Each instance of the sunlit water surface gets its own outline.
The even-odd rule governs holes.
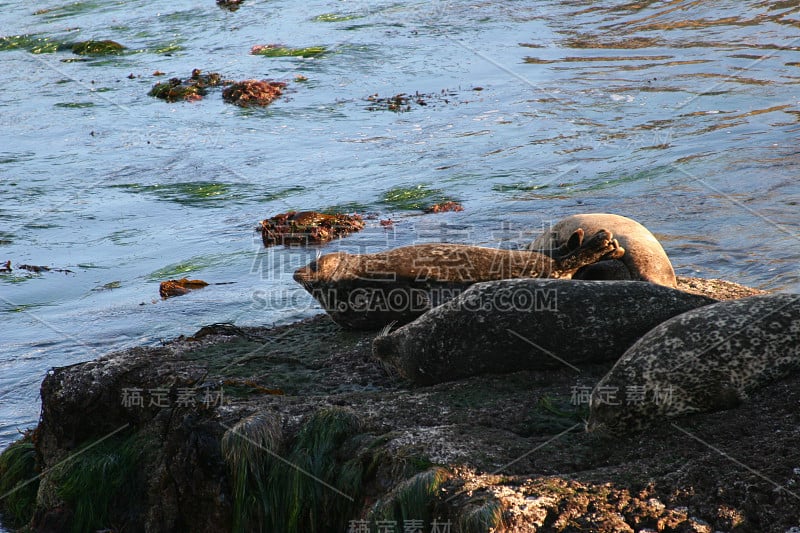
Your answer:
[[[0,262],[50,266],[71,272],[0,274],[0,449],[38,421],[39,385],[48,369],[95,358],[111,350],[170,339],[216,321],[256,326],[283,323],[322,311],[290,277],[316,250],[264,249],[254,228],[259,220],[287,210],[330,209],[379,213],[365,231],[322,250],[374,251],[417,241],[445,241],[516,247],[534,238],[545,224],[574,212],[615,212],[642,221],[660,237],[679,274],[718,277],[772,290],[800,291],[798,229],[800,154],[800,9],[791,2],[627,2],[499,1],[398,2],[321,0],[306,2],[246,0],[237,12],[224,11],[213,2],[88,0],[71,3],[0,1],[0,36],[26,36],[2,41],[0,84]],[[188,77],[194,67],[232,79],[265,78],[289,81],[287,96],[264,109],[243,109],[223,102],[218,89],[199,102],[167,103],[147,95],[153,84],[171,77]],[[120,56],[85,58],[47,44],[111,38],[128,47]],[[395,201],[397,189],[422,196],[421,203],[442,198],[461,200],[464,212],[428,216]],[[219,284],[166,302],[158,299],[158,281],[183,276]],[[327,54],[313,58],[250,56],[252,45],[326,46]],[[410,111],[370,110],[369,97],[418,92],[428,95],[425,106],[412,102]],[[378,224],[389,216],[397,222],[390,231]]]

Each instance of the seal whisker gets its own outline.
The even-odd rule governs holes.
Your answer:
[[[377,337],[383,337],[388,335],[396,324],[397,324],[397,321],[392,321],[381,329],[378,334]]]

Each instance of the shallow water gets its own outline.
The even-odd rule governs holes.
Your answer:
[[[317,252],[264,247],[254,229],[259,220],[290,209],[374,212],[397,222],[389,231],[372,219],[367,230],[322,250],[372,251],[417,241],[449,241],[513,247],[530,240],[549,222],[575,212],[616,212],[641,221],[660,237],[679,274],[719,277],[766,289],[800,291],[798,230],[800,97],[800,9],[791,2],[741,1],[719,2],[489,2],[246,1],[233,13],[212,2],[128,2],[92,0],[72,3],[40,2],[35,9],[20,1],[0,2],[0,37],[26,36],[0,41],[0,260],[66,269],[70,272],[0,274],[0,449],[39,419],[38,386],[47,369],[98,357],[110,350],[172,338],[213,322],[260,325],[286,322],[321,311],[290,276]],[[200,102],[165,103],[146,94],[156,82],[189,75],[194,67],[231,79],[266,78],[289,81],[287,96],[263,109],[243,109],[224,103],[217,88]],[[119,56],[82,57],[54,45],[89,39],[114,39],[129,48]],[[160,301],[157,282],[186,275],[213,284],[188,296]],[[430,95],[406,112],[371,110],[368,96],[418,92]],[[250,56],[252,45],[325,46],[328,52],[315,58]],[[397,199],[398,191],[423,203],[444,197],[462,201],[465,211],[428,216]]]

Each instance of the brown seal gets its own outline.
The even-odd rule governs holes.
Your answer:
[[[619,215],[600,213],[572,215],[561,220],[540,236],[527,249],[545,252],[566,243],[576,228],[582,228],[588,235],[602,228],[613,232],[621,246],[625,248],[626,252],[619,260],[608,258],[583,268],[574,275],[574,279],[619,280],[640,280],[676,288],[676,279],[673,267],[662,246],[649,230],[637,221]]]
[[[546,254],[525,250],[508,250],[444,243],[414,245],[372,254],[350,254],[342,252],[325,255],[295,272],[294,279],[319,301],[335,322],[345,327],[360,329],[378,329],[392,322],[407,323],[431,308],[457,296],[473,283],[512,278],[570,278],[578,269],[608,256],[619,257],[625,253],[609,231],[601,230],[584,242],[584,230],[577,229],[560,248]]]

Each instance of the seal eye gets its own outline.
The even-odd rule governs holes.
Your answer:
[[[318,270],[318,263],[315,259],[315,261],[312,261],[308,266],[309,270],[312,272],[316,273]]]

